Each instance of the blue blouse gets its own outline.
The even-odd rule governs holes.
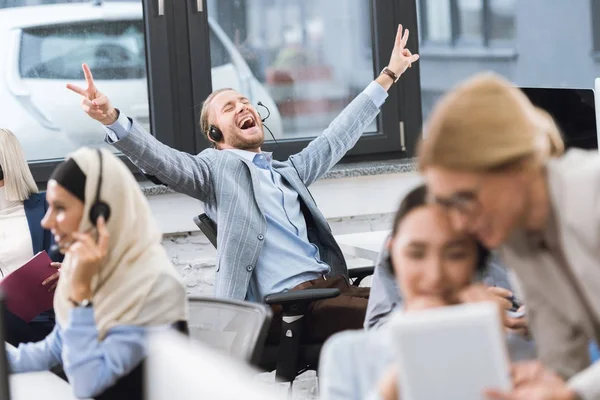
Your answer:
[[[149,328],[134,326],[117,326],[109,330],[104,340],[98,341],[98,332],[94,318],[93,308],[75,308],[70,311],[69,321],[64,328],[56,324],[53,331],[41,342],[22,344],[16,349],[8,347],[8,359],[11,372],[18,373],[48,370],[57,365],[62,365],[77,398],[87,398],[97,396],[116,383],[118,379],[132,371],[146,355],[145,338]]]

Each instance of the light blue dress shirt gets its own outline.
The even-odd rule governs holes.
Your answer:
[[[262,250],[257,262],[250,284],[248,295],[248,300],[261,301],[267,295],[289,290],[301,283],[317,278],[329,272],[330,267],[321,261],[318,248],[308,240],[306,222],[300,208],[298,193],[288,185],[276,171],[272,169],[271,153],[257,153],[236,149],[226,149],[250,161],[256,166],[261,189],[256,188],[257,199],[265,216],[267,229]],[[121,112],[116,122],[106,127],[106,132],[111,142],[117,141],[128,135],[132,122]],[[387,91],[374,80],[364,91],[379,108],[388,96]]]
[[[39,371],[46,371],[61,364],[77,398],[88,398],[97,396],[116,383],[118,379],[132,371],[146,355],[145,340],[147,328],[135,326],[117,326],[109,330],[103,341],[98,341],[98,332],[94,318],[93,308],[75,308],[70,311],[69,321],[63,329],[57,322],[53,330],[44,340],[34,343],[20,344],[18,348],[7,348],[9,367],[12,373],[19,373]]]

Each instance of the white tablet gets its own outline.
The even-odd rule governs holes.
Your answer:
[[[414,312],[397,314],[391,322],[399,374],[399,386],[402,400],[435,400],[439,399],[484,400],[484,389],[510,390],[511,386],[509,367],[509,359],[502,326],[497,307],[493,302],[452,306]]]

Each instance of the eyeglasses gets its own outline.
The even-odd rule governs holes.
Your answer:
[[[450,212],[457,212],[464,217],[473,218],[479,214],[481,210],[481,204],[479,200],[479,194],[481,183],[473,189],[456,191],[457,192],[446,198],[440,197],[433,198],[433,202],[443,207]]]

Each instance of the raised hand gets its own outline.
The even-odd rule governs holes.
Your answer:
[[[68,89],[78,94],[82,97],[81,104],[82,109],[92,118],[100,122],[105,125],[109,125],[115,122],[118,117],[118,113],[111,105],[107,96],[103,94],[97,89],[90,69],[87,64],[83,64],[82,66],[87,86],[85,89],[73,84],[67,84]]]
[[[411,65],[419,59],[419,54],[412,54],[406,47],[409,36],[409,29],[403,30],[402,24],[400,24],[397,31],[395,43],[388,66],[388,68],[398,76],[402,75]]]

